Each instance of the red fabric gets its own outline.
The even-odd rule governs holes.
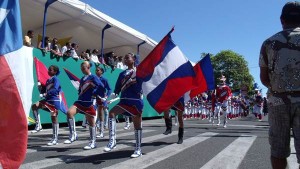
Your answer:
[[[19,168],[20,164],[24,161],[26,153],[27,145],[27,136],[28,130],[27,119],[26,114],[22,105],[22,101],[19,94],[14,78],[10,69],[4,56],[0,56],[0,66],[1,70],[0,83],[0,105],[1,109],[0,118],[0,133],[1,137],[0,142],[0,162],[3,168],[7,168],[12,169]]]
[[[35,57],[34,60],[35,65],[36,69],[36,73],[37,79],[41,84],[43,86],[47,85],[46,84],[46,81],[51,77],[48,74],[48,70],[46,66],[40,61]]]
[[[191,88],[190,84],[193,84],[194,78],[195,77],[190,76],[186,77],[173,79],[170,79],[167,83],[165,90],[162,94],[154,108],[159,113],[161,113],[171,108],[170,105],[172,105],[178,101],[178,99],[177,97],[173,97],[178,93],[184,93],[190,89]],[[174,92],[175,90],[176,92],[176,93]],[[162,100],[164,101],[159,101]]]

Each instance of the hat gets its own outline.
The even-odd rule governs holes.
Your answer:
[[[223,74],[219,79],[222,81],[226,81],[226,78]]]
[[[289,18],[300,17],[300,3],[299,1],[295,1],[293,2],[287,2],[282,9],[281,18],[285,19]]]

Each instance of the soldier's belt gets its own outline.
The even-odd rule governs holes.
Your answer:
[[[288,97],[288,96],[295,97],[300,97],[300,91],[283,92],[277,93],[279,92],[272,91],[271,92],[273,96],[281,98],[285,104],[291,104],[291,102],[289,98]]]

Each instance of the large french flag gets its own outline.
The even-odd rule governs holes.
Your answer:
[[[198,87],[192,90],[191,90],[189,94],[190,98],[193,98],[199,94],[209,90],[213,90],[215,89],[215,85],[214,76],[213,67],[211,63],[210,55],[208,53],[206,56],[195,65],[194,66],[194,70],[196,74],[196,78],[195,79],[198,86]]]
[[[1,0],[0,3],[0,67],[1,71],[0,80],[0,105],[1,109],[0,118],[0,131],[1,135],[0,144],[0,165],[4,168],[19,168],[25,158],[27,146],[27,136],[28,130],[27,117],[30,111],[32,97],[32,93],[34,84],[33,79],[33,69],[32,48],[24,47],[23,48],[20,12],[19,0]]]
[[[65,68],[64,69],[65,71],[70,80],[71,84],[73,85],[76,90],[80,89],[79,88],[80,83],[80,79],[75,75]]]
[[[152,107],[159,113],[167,110],[185,94],[188,91],[194,88],[196,88],[195,73],[191,64],[181,51],[174,43],[171,38],[172,29],[159,43],[150,53],[139,65],[137,68],[137,78],[139,78],[143,81],[142,86],[143,92]]]

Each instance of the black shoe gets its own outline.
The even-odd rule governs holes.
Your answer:
[[[171,128],[167,128],[165,132],[162,134],[167,135],[172,133],[172,129]]]

